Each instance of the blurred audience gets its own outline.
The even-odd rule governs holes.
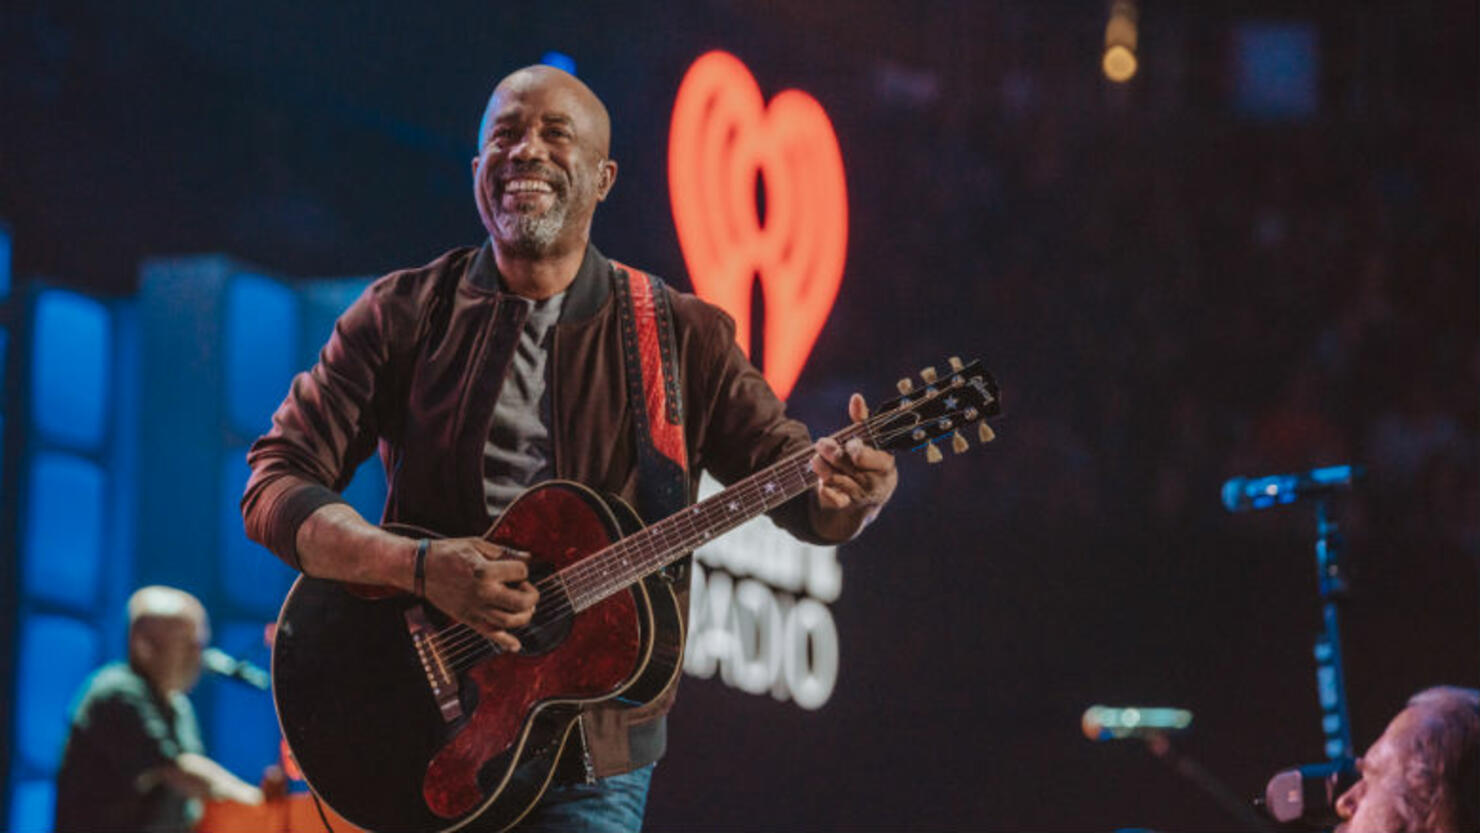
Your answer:
[[[1477,548],[1480,514],[1463,501],[1480,477],[1480,296],[1474,280],[1477,152],[1468,144],[1380,109],[1349,115],[1336,100],[1306,119],[1272,124],[1177,106],[1177,90],[1157,90],[1161,107],[1136,88],[1104,87],[1102,101],[1085,100],[1080,67],[1030,63],[999,68],[1000,90],[975,78],[945,79],[936,120],[970,138],[890,161],[900,176],[858,179],[861,200],[874,205],[900,204],[899,187],[909,187],[909,218],[886,225],[891,243],[869,267],[870,293],[896,295],[864,329],[899,328],[898,310],[928,310],[932,320],[902,331],[906,356],[984,343],[995,352],[984,359],[1002,376],[1014,447],[1059,450],[1000,476],[1011,483],[1011,499],[1057,514],[1070,495],[1073,513],[1155,529],[1221,522],[1218,486],[1226,477],[1263,475],[1346,461],[1365,462],[1373,473],[1346,515],[1355,525],[1371,503],[1406,527],[1392,531],[1414,546]],[[1288,513],[1276,522],[1309,527],[1305,513]],[[920,190],[907,184],[949,180],[955,186]],[[1063,33],[1033,30],[1031,37],[1050,42]],[[921,115],[903,109],[892,117],[910,123]],[[1148,70],[1145,85],[1169,83]],[[881,111],[881,130],[897,129]],[[885,222],[860,213],[859,224]],[[953,82],[970,95],[951,95]]]

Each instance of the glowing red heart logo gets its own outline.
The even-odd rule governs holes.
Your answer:
[[[679,240],[696,294],[726,310],[736,321],[738,345],[749,355],[751,286],[758,275],[764,301],[764,375],[780,397],[788,396],[831,309],[841,282],[847,242],[847,202],[843,163],[836,135],[822,106],[812,96],[797,90],[782,91],[767,106],[755,79],[741,61],[728,53],[714,50],[698,58],[682,80],[674,107],[669,144],[670,197]],[[763,223],[756,197],[758,181],[764,193],[765,217]]]

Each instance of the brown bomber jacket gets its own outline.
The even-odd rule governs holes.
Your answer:
[[[337,501],[358,466],[378,445],[389,485],[383,521],[413,524],[451,536],[483,535],[492,523],[484,503],[482,463],[497,394],[506,368],[485,366],[498,351],[490,340],[522,328],[526,305],[501,303],[500,280],[489,243],[480,248],[458,248],[419,268],[394,272],[374,282],[340,318],[315,367],[297,375],[269,430],[247,454],[252,473],[241,505],[248,535],[298,570],[297,528],[318,507]],[[614,266],[592,246],[588,249],[554,331],[548,363],[552,453],[555,475],[635,503],[637,466],[617,314],[611,288]],[[734,321],[714,306],[668,287],[678,350],[692,501],[701,469],[728,484],[810,444],[806,427],[785,415],[784,406],[734,343]],[[642,766],[660,757],[665,744],[662,717],[672,705],[676,684],[646,706],[600,705],[583,714],[584,739],[595,775],[606,776]],[[803,540],[816,541],[802,497],[771,512],[774,521]]]

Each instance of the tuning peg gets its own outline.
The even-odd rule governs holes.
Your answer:
[[[983,443],[988,443],[994,440],[996,436],[989,424],[981,421],[978,425],[978,431],[979,441]]]
[[[965,365],[959,356],[951,356],[948,360],[950,366],[953,372],[958,372],[962,370]]]
[[[923,368],[920,374],[923,380],[928,384],[934,384],[937,380],[937,374],[935,368],[932,366],[928,366]]]
[[[935,444],[932,442],[927,444],[925,455],[927,462],[933,464],[941,462],[943,458],[943,454]]]
[[[913,383],[911,379],[907,377],[901,379],[897,382],[896,386],[900,394],[907,395],[913,391]]]
[[[965,437],[960,434],[959,430],[953,432],[952,441],[952,446],[954,453],[959,454],[963,453],[968,450],[969,446],[968,442]]]

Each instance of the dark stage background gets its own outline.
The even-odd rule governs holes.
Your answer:
[[[895,502],[864,538],[843,548],[845,588],[831,609],[841,638],[840,676],[830,702],[814,712],[698,679],[684,683],[649,809],[652,829],[1230,829],[1238,822],[1134,743],[1091,745],[1079,731],[1079,714],[1093,702],[1178,705],[1197,714],[1179,747],[1249,798],[1281,767],[1323,759],[1311,642],[1319,623],[1310,506],[1230,516],[1217,499],[1223,479],[1359,460],[1372,472],[1357,494],[1334,505],[1347,536],[1352,597],[1344,631],[1355,743],[1365,749],[1412,691],[1435,683],[1480,684],[1480,477],[1477,473],[1477,25],[1472,3],[1142,3],[1138,76],[1119,86],[1099,68],[1109,4],[1101,2],[938,2],[438,3],[434,11],[390,4],[17,2],[0,7],[0,216],[11,228],[14,274],[107,296],[132,297],[146,257],[219,251],[289,276],[375,275],[481,239],[467,168],[479,115],[494,80],[550,50],[565,52],[612,111],[620,178],[593,231],[603,251],[688,285],[666,194],[668,120],[679,79],[700,53],[721,47],[747,62],[768,98],[788,86],[811,92],[831,114],[846,163],[851,223],[847,271],[834,309],[790,400],[817,432],[835,427],[850,389],[883,399],[897,378],[955,353],[980,357],[1001,378],[1006,406],[998,443],[935,467],[905,458]],[[172,519],[140,516],[142,530]]]

